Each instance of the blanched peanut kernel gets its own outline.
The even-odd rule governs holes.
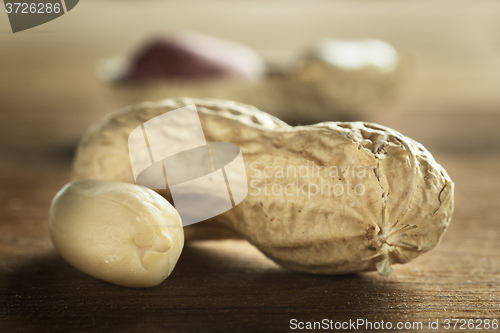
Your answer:
[[[78,269],[94,277],[119,285],[129,287],[151,287],[159,284],[170,275],[181,253],[184,242],[184,235],[180,217],[174,207],[157,193],[149,189],[132,184],[95,180],[83,180],[67,184],[55,197],[50,208],[50,233],[54,246],[64,259]]]

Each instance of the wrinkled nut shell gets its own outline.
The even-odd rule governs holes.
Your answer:
[[[422,145],[389,128],[364,122],[327,122],[309,126],[292,127],[273,117],[250,106],[223,100],[198,100],[183,98],[133,106],[111,116],[91,129],[81,140],[74,165],[75,179],[94,178],[134,182],[128,152],[127,139],[130,132],[144,122],[163,113],[191,104],[196,104],[207,141],[226,141],[238,144],[242,151],[249,183],[249,193],[246,199],[233,209],[199,225],[205,232],[209,226],[230,228],[256,246],[269,257],[284,267],[303,272],[327,274],[339,274],[367,270],[376,270],[385,277],[392,272],[391,264],[407,262],[436,246],[448,226],[452,215],[454,185],[445,171]],[[290,184],[289,192],[297,193],[297,188],[324,184],[342,186],[361,184],[364,189],[363,195],[305,195],[300,192],[295,196],[264,194],[265,185],[271,188],[276,184],[282,188]],[[329,175],[274,177],[266,177],[263,171],[266,166],[277,167],[311,168],[321,166],[347,170],[353,167],[369,170],[364,178],[347,171],[337,177]]]
[[[171,273],[181,253],[185,241],[180,217],[174,207],[156,192],[136,185],[98,180],[83,180],[68,184],[57,194],[52,203],[50,211],[50,233],[54,246],[63,258],[76,268],[94,277],[119,285],[129,287],[152,287],[164,281]]]

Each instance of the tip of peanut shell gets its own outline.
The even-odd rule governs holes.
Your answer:
[[[376,267],[377,271],[383,278],[387,278],[388,277],[392,274],[394,270],[393,269],[390,265],[390,260],[389,262],[388,258],[384,258],[383,260],[376,263]]]

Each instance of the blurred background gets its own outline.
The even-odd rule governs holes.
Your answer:
[[[249,328],[280,331],[292,316],[305,320],[335,317],[343,319],[362,317],[389,320],[465,317],[492,318],[500,311],[499,191],[500,187],[500,2],[495,0],[319,1],[111,1],[83,0],[70,13],[39,27],[13,34],[5,13],[0,11],[0,271],[0,327],[43,328],[92,328],[113,325],[124,331],[170,323],[162,328],[213,328],[241,330],[242,321]],[[399,268],[388,281],[369,274],[351,277],[306,276],[283,271],[247,244],[224,242],[187,246],[175,272],[165,284],[151,291],[137,291],[111,286],[78,273],[62,261],[53,250],[48,233],[48,210],[52,197],[70,178],[71,163],[77,142],[89,126],[129,103],[180,94],[231,98],[253,104],[294,124],[328,120],[365,120],[391,127],[422,143],[446,169],[456,184],[456,206],[452,223],[441,244],[433,252]],[[239,43],[256,52],[264,60],[267,75],[252,81],[196,80],[131,84],[102,80],[104,59],[134,59],[143,44],[155,36],[166,36],[183,29]],[[299,65],[321,40],[357,41],[369,38],[381,40],[392,46],[399,56],[396,69],[382,75],[374,68],[359,71],[334,68],[331,73],[312,84],[301,76]],[[351,92],[366,88],[370,97]],[[123,313],[138,314],[124,318]],[[191,319],[195,307],[197,319]]]
[[[98,79],[96,69],[101,60],[117,57],[131,57],[151,37],[167,35],[180,30],[188,30],[234,41],[252,48],[267,60],[280,64],[295,58],[322,39],[354,40],[376,38],[392,44],[400,53],[406,68],[395,102],[375,112],[358,114],[351,118],[373,121],[391,126],[423,143],[431,149],[465,149],[485,152],[500,149],[500,144],[495,128],[500,100],[500,6],[497,1],[308,1],[294,1],[285,3],[281,1],[145,1],[111,1],[101,2],[89,0],[79,4],[75,10],[49,23],[15,34],[11,33],[6,15],[0,15],[0,95],[2,118],[0,132],[3,146],[7,138],[33,144],[70,142],[74,144],[89,125],[129,102],[114,95],[109,84]],[[36,126],[45,116],[50,109],[52,120],[41,128]]]

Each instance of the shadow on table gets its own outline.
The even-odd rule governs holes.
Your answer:
[[[275,266],[260,269],[244,267],[232,257],[187,245],[176,268],[170,277],[158,287],[147,289],[132,289],[115,286],[92,278],[72,268],[54,253],[37,256],[1,278],[2,285],[0,329],[10,330],[21,329],[29,331],[71,332],[100,330],[125,332],[138,331],[230,331],[282,331],[290,329],[290,319],[304,321],[329,319],[334,320],[345,320],[361,318],[374,319],[399,305],[399,286],[372,274],[358,274],[342,276],[319,276],[293,273]]]

